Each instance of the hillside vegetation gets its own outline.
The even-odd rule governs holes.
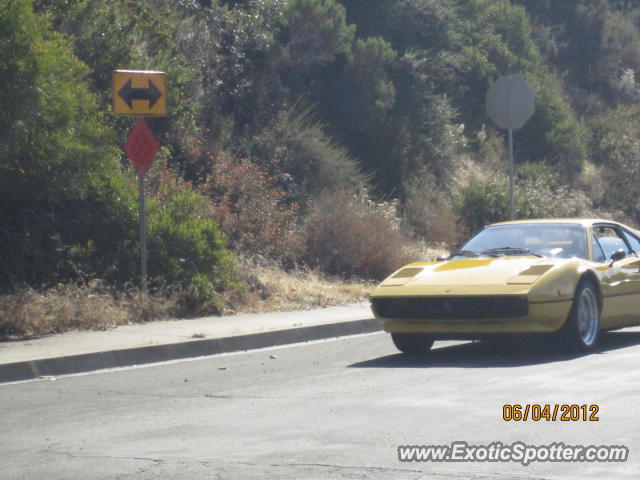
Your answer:
[[[640,183],[640,84],[640,6],[626,0],[393,0],[75,0],[3,0],[0,4],[0,308],[0,334],[33,333],[37,328],[19,328],[8,318],[38,296],[64,290],[66,297],[98,295],[128,305],[121,321],[166,315],[208,314],[270,297],[258,271],[309,272],[351,279],[380,279],[409,259],[425,257],[428,245],[450,246],[487,223],[507,217],[504,135],[485,115],[485,92],[501,74],[521,74],[536,92],[536,113],[515,136],[518,217],[601,215],[637,224]],[[149,69],[167,71],[169,117],[148,120],[163,147],[147,177],[148,199],[150,297],[138,291],[139,257],[136,177],[121,147],[134,120],[111,114],[113,69]],[[43,309],[49,326],[62,314]]]

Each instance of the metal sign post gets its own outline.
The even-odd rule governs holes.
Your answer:
[[[513,131],[522,127],[533,114],[535,109],[535,93],[520,76],[501,76],[487,92],[487,113],[500,128],[507,129],[509,157],[508,161],[509,181],[509,217],[512,221],[515,217],[515,177],[513,139]]]
[[[146,227],[145,191],[144,174],[140,174],[138,177],[139,183],[139,207],[140,229],[141,259],[141,287],[144,292],[147,288],[147,250]]]
[[[509,219],[512,220],[515,218],[514,192],[515,188],[514,185],[514,164],[513,141],[513,129],[509,127],[508,132],[509,168]]]

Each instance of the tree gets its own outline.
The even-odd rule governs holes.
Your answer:
[[[8,0],[0,4],[0,76],[2,83],[0,98],[0,235],[3,245],[0,256],[4,274],[0,278],[0,290],[25,282],[37,284],[97,271],[127,277],[128,251],[126,244],[134,227],[133,195],[118,170],[118,156],[110,130],[105,127],[94,97],[89,91],[86,80],[88,69],[72,53],[69,45],[62,36],[52,31],[46,17],[35,15],[28,0]]]
[[[621,105],[596,120],[593,125],[592,145],[595,163],[600,169],[599,181],[604,183],[603,194],[600,200],[602,208],[622,211],[636,221],[640,221],[640,129],[637,124],[637,120],[640,110],[638,106]]]
[[[512,5],[506,0],[493,1],[483,0],[474,0],[464,3],[463,12],[467,22],[467,43],[464,49],[464,79],[469,88],[463,101],[465,108],[462,112],[466,124],[476,128],[486,121],[485,108],[485,93],[499,75],[522,74],[536,93],[536,112],[525,128],[516,134],[516,157],[524,161],[541,161],[557,166],[565,181],[574,182],[588,153],[587,131],[579,122],[562,96],[559,82],[545,66],[542,58],[532,39],[530,23],[525,10],[521,7]]]
[[[306,69],[313,65],[322,65],[332,62],[336,56],[349,52],[354,38],[355,26],[346,24],[345,8],[334,0],[292,0],[284,12],[283,21],[285,28],[283,32],[284,43],[286,47],[290,64],[295,68]]]

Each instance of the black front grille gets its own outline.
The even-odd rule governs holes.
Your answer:
[[[520,317],[528,314],[528,303],[526,297],[516,296],[495,296],[473,297],[466,296],[450,297],[404,297],[376,298],[372,299],[373,308],[380,317],[394,319],[482,319]]]

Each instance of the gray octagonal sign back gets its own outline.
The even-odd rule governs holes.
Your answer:
[[[533,114],[535,109],[535,93],[520,76],[501,76],[487,92],[486,98],[487,106],[487,113],[492,120],[500,127],[504,129],[511,128],[515,130],[521,128]]]

